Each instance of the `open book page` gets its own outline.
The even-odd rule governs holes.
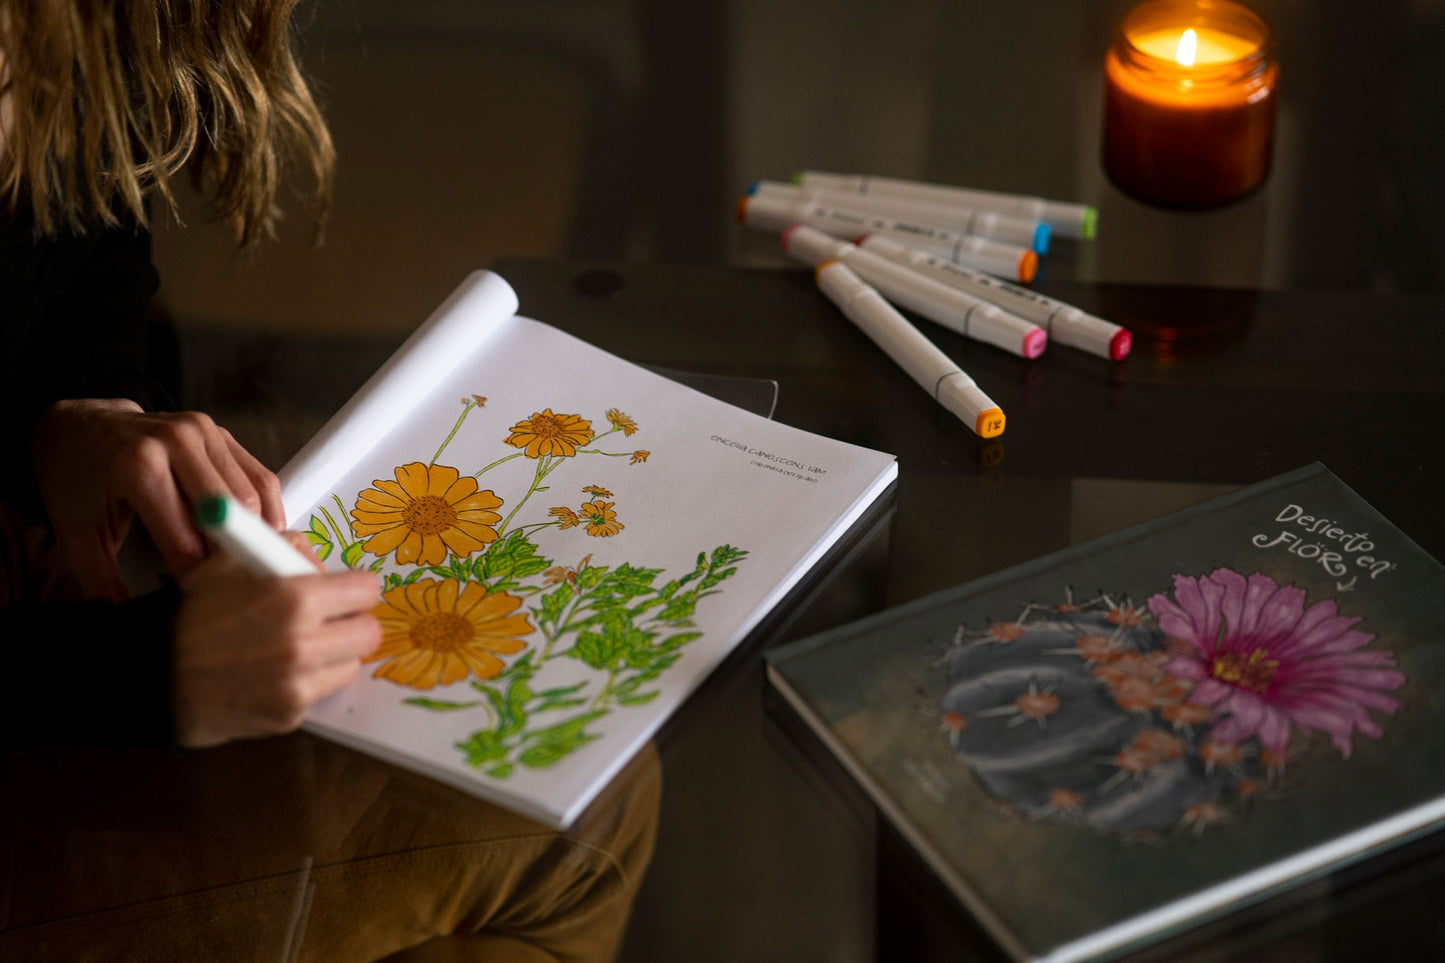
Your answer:
[[[466,326],[447,316],[427,322],[448,344],[434,373],[423,364],[403,365],[351,409],[352,422],[322,434],[361,440],[353,461],[319,487],[299,481],[321,477],[300,458],[283,473],[288,511],[305,502],[292,519],[333,565],[372,569],[384,576],[383,643],[357,683],[315,708],[307,727],[558,825],[567,825],[660,724],[887,486],[897,472],[893,456],[815,436],[734,408],[613,356],[537,321],[478,310],[479,301],[453,298],[453,311],[487,316]],[[451,334],[481,330],[475,346],[458,345]]]

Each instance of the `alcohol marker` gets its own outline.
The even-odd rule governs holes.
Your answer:
[[[857,274],[840,261],[830,260],[818,265],[814,272],[819,289],[860,329],[940,404],[956,415],[978,435],[988,438],[1002,434],[1005,422],[1004,414],[972,380],[885,300],[879,292],[863,282]]]
[[[1088,205],[992,191],[987,191],[889,178],[821,172],[808,170],[795,175],[795,181],[805,189],[825,189],[878,197],[904,197],[921,201],[942,201],[1013,216],[1039,220],[1048,224],[1056,235],[1088,240],[1094,238],[1097,226],[1097,210]]]
[[[1127,356],[1131,347],[1132,335],[1126,328],[1085,312],[1078,308],[992,276],[910,247],[890,237],[871,235],[860,241],[860,249],[911,268],[924,275],[996,304],[1014,314],[1044,327],[1050,340],[1114,360],[1120,360]]]
[[[201,498],[195,509],[196,520],[201,531],[237,562],[259,576],[286,576],[316,574],[318,570],[314,562],[299,551],[262,519],[229,496],[214,495]]]
[[[752,196],[773,196],[795,200],[804,199],[826,206],[844,208],[919,223],[931,224],[948,229],[1032,249],[1039,257],[1047,253],[1050,236],[1050,226],[1036,219],[1019,218],[951,203],[914,201],[906,198],[879,197],[831,191],[826,189],[806,190],[791,184],[765,180],[756,182],[748,190]]]
[[[956,332],[1027,358],[1039,357],[1047,345],[1047,332],[1039,325],[1012,314],[991,302],[926,276],[910,268],[861,249],[857,246],[805,225],[795,225],[783,233],[783,248],[790,256],[814,266],[829,260],[837,260],[845,264],[892,302]]]
[[[908,238],[959,258],[971,266],[1027,282],[1032,279],[1037,269],[1038,256],[1030,249],[961,233],[936,226],[810,202],[806,199],[790,200],[769,196],[745,196],[738,202],[737,215],[740,222],[750,227],[779,233],[795,224],[803,224],[842,237],[852,238],[874,233],[883,233]]]

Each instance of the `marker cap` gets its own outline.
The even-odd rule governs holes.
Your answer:
[[[1002,434],[1005,426],[1005,414],[967,375],[960,374],[946,378],[938,385],[937,400],[973,429],[980,437],[989,438]]]

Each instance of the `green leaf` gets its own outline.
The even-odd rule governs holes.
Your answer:
[[[695,609],[696,600],[689,597],[683,597],[674,600],[658,614],[657,619],[672,622],[691,617]]]
[[[513,771],[514,767],[511,763],[503,763],[483,770],[487,776],[497,779],[505,779],[509,777]]]
[[[347,546],[343,551],[341,557],[342,562],[349,567],[354,567],[361,557],[363,553],[362,542],[358,541]]]
[[[314,545],[330,545],[330,540],[325,533],[318,534],[314,532],[309,531],[304,534],[309,544]]]
[[[420,697],[404,699],[403,703],[435,711],[449,711],[474,707],[481,704],[477,701],[465,702],[458,702]]]
[[[379,572],[385,564],[385,558],[379,557],[367,568],[373,572]],[[329,548],[326,553],[329,554]]]
[[[323,546],[316,551],[316,555],[319,560],[325,561],[333,551],[334,545],[330,542],[326,542]]]
[[[572,648],[567,652],[584,663],[597,670],[607,670],[615,657],[615,652],[611,643],[605,636],[594,632],[579,632]]]
[[[628,706],[642,705],[651,702],[660,694],[660,690],[652,690],[652,691],[632,696],[620,697],[617,700],[618,704]]]
[[[680,647],[701,637],[704,633],[695,631],[679,633],[668,637],[660,643],[660,647],[667,650],[671,650]]]
[[[309,527],[311,533],[318,535],[324,539],[329,540],[329,535],[325,525],[321,517],[316,515],[312,515]]]
[[[480,768],[488,762],[505,758],[509,749],[495,732],[483,730],[474,733],[466,740],[456,743],[455,747],[463,752],[466,764],[475,768]]]

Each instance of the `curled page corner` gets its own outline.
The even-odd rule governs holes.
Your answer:
[[[369,450],[376,438],[390,432],[410,411],[410,400],[451,373],[516,314],[519,304],[515,291],[499,274],[484,270],[474,271],[359,389],[278,473],[288,526],[324,496],[327,484],[347,471]]]

